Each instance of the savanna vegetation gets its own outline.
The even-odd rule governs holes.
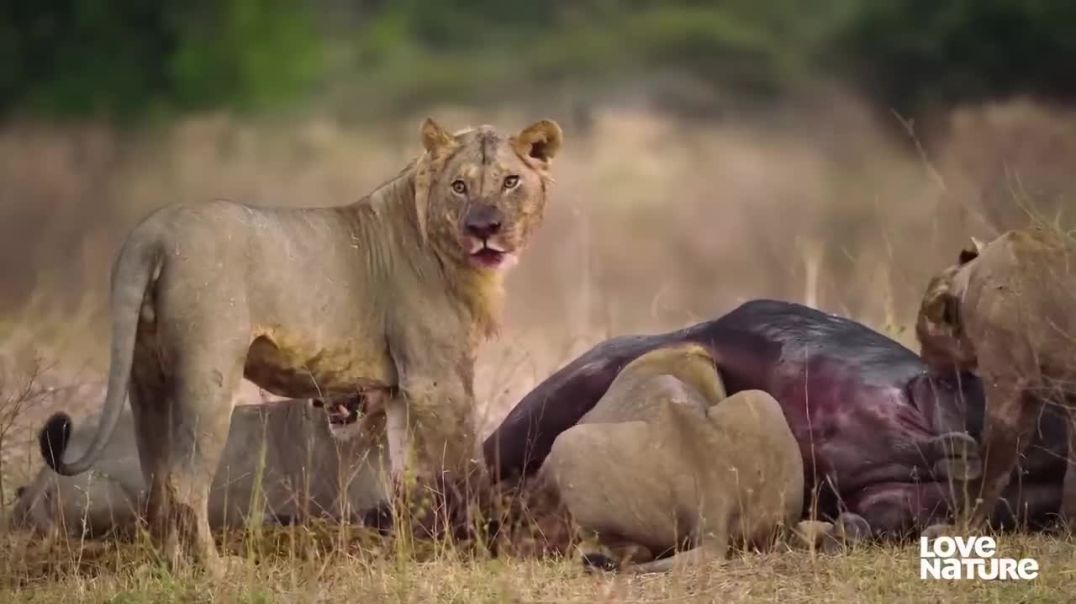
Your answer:
[[[984,239],[1036,219],[1071,228],[1076,207],[1076,78],[1076,3],[1047,0],[815,0],[545,0],[399,1],[367,0],[25,0],[5,3],[0,21],[0,507],[7,512],[16,489],[42,465],[33,439],[46,416],[61,407],[81,419],[99,409],[108,357],[107,285],[110,265],[127,232],[149,212],[166,204],[215,198],[294,207],[349,203],[396,172],[420,150],[417,127],[426,114],[453,128],[488,122],[508,131],[545,116],[566,128],[546,224],[509,279],[504,329],[481,353],[476,386],[483,426],[490,430],[529,387],[606,336],[674,328],[728,311],[743,300],[765,296],[795,300],[855,318],[914,348],[910,326],[927,278],[956,255],[971,234]],[[1076,548],[1060,536],[1002,536],[1000,554],[1038,557],[1043,572],[1033,583],[920,582],[915,544],[865,547],[835,557],[796,550],[744,555],[689,575],[629,578],[587,577],[575,560],[493,559],[439,546],[431,553],[319,526],[222,537],[244,561],[221,583],[166,572],[139,538],[127,543],[66,540],[47,542],[0,530],[0,601],[165,601],[632,601],[636,600],[939,601],[1068,601]],[[259,402],[261,394],[248,383],[242,402]]]
[[[328,103],[363,118],[414,109],[433,101],[489,104],[524,100],[567,88],[594,93],[653,77],[679,83],[665,93],[684,110],[706,112],[699,90],[719,93],[730,103],[769,100],[832,80],[861,91],[875,103],[907,114],[1024,92],[1064,100],[1076,93],[1070,70],[1076,58],[1076,36],[1071,35],[1076,8],[1065,2],[1006,0],[963,2],[836,0],[709,1],[689,0],[485,0],[444,2],[356,0],[236,0],[148,3],[129,0],[44,0],[11,3],[0,20],[0,61],[9,67],[0,74],[0,111],[69,117],[104,116],[122,119],[216,108],[256,110],[299,102]]]

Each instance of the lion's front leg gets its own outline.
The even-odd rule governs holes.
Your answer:
[[[435,480],[444,475],[463,471],[470,456],[466,454],[468,440],[473,448],[473,431],[467,418],[451,408],[458,403],[450,402],[441,402],[437,393],[414,396],[404,396],[396,397],[386,405],[386,434],[389,453],[391,478],[397,485],[419,477],[428,480]]]
[[[1018,458],[1029,446],[1034,430],[1036,420],[1043,405],[1042,401],[1028,393],[1026,380],[1020,378],[988,381],[985,385],[986,395],[986,413],[982,438],[984,466],[978,489],[979,501],[972,519],[974,523],[986,523],[991,516],[1003,490],[1007,486]]]
[[[435,380],[422,380],[401,383],[401,394],[388,404],[386,422],[392,477],[401,511],[407,512],[424,534],[442,534],[447,530],[463,530],[469,505],[475,493],[476,464],[474,452],[476,441],[473,398],[463,384],[450,378]]]
[[[475,461],[476,434],[474,412],[474,399],[468,386],[448,380],[430,381],[404,389],[405,403],[415,447],[416,460],[422,470],[436,476],[449,474],[466,475]]]
[[[410,454],[410,433],[408,424],[407,405],[402,397],[398,396],[388,401],[385,406],[386,420],[386,436],[390,462],[390,476],[394,484],[398,484],[402,482],[406,468],[409,464],[407,459]]]

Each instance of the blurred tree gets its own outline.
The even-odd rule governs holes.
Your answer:
[[[257,107],[296,95],[318,75],[321,39],[305,4],[294,0],[164,0],[155,3],[141,0],[32,0],[7,2],[0,21],[0,101],[0,111],[9,112],[21,108],[50,115],[98,115],[116,117],[140,113],[158,104],[183,108],[214,106]]]
[[[197,108],[227,105],[243,108],[263,108],[277,101],[294,97],[318,79],[321,65],[320,37],[311,14],[303,3],[292,0],[200,0],[192,2],[177,2],[169,12],[169,25],[176,35],[176,43],[167,65],[174,100],[185,107]]]
[[[29,2],[8,2],[0,18],[0,63],[5,66],[0,72],[0,110],[10,110],[21,104],[51,114],[121,113],[139,108],[167,86],[160,66],[174,41],[158,8],[140,0],[40,0]]]
[[[368,89],[377,89],[392,107],[405,108],[435,100],[472,102],[507,96],[525,98],[540,90],[548,94],[548,85],[594,87],[641,79],[660,73],[680,73],[723,90],[728,96],[773,96],[804,73],[807,57],[793,37],[776,37],[773,14],[759,11],[743,0],[732,2],[700,2],[681,0],[553,0],[538,3],[520,0],[425,3],[404,0],[368,16],[357,35],[357,71]],[[818,6],[847,0],[819,0]],[[798,0],[778,0],[792,5]]]
[[[1066,98],[1076,95],[1071,66],[1076,63],[1076,2],[1069,0],[625,0],[186,0],[0,0],[0,115],[24,110],[52,115],[138,116],[159,107],[181,110],[221,107],[260,109],[291,100],[327,82],[359,114],[407,110],[434,100],[476,102],[528,98],[556,87],[599,87],[672,74],[732,98],[776,98],[806,82],[835,76],[866,91],[880,105],[911,114],[935,106],[1023,92]]]
[[[907,113],[916,113],[934,106],[1022,93],[1064,98],[1076,96],[1076,79],[1072,70],[1076,62],[1076,2],[1061,0],[891,0],[887,2],[864,2],[834,37],[828,53],[844,74],[880,103]]]

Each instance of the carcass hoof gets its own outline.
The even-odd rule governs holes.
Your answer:
[[[861,542],[870,539],[872,532],[870,525],[867,520],[858,514],[847,512],[839,515],[835,528],[837,536],[841,538],[848,545]]]
[[[931,446],[936,450],[937,460],[933,465],[932,470],[937,480],[971,481],[979,478],[982,473],[982,462],[979,451],[979,447],[974,439],[964,433],[949,433],[931,439]]]

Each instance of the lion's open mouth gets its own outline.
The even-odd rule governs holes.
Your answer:
[[[501,265],[504,261],[507,253],[486,247],[484,247],[470,255],[472,262],[481,267],[488,268],[495,268]]]
[[[468,256],[473,266],[486,269],[501,269],[508,268],[515,264],[516,256],[511,249],[505,246],[498,237],[482,240],[470,236],[467,243],[469,250]]]

